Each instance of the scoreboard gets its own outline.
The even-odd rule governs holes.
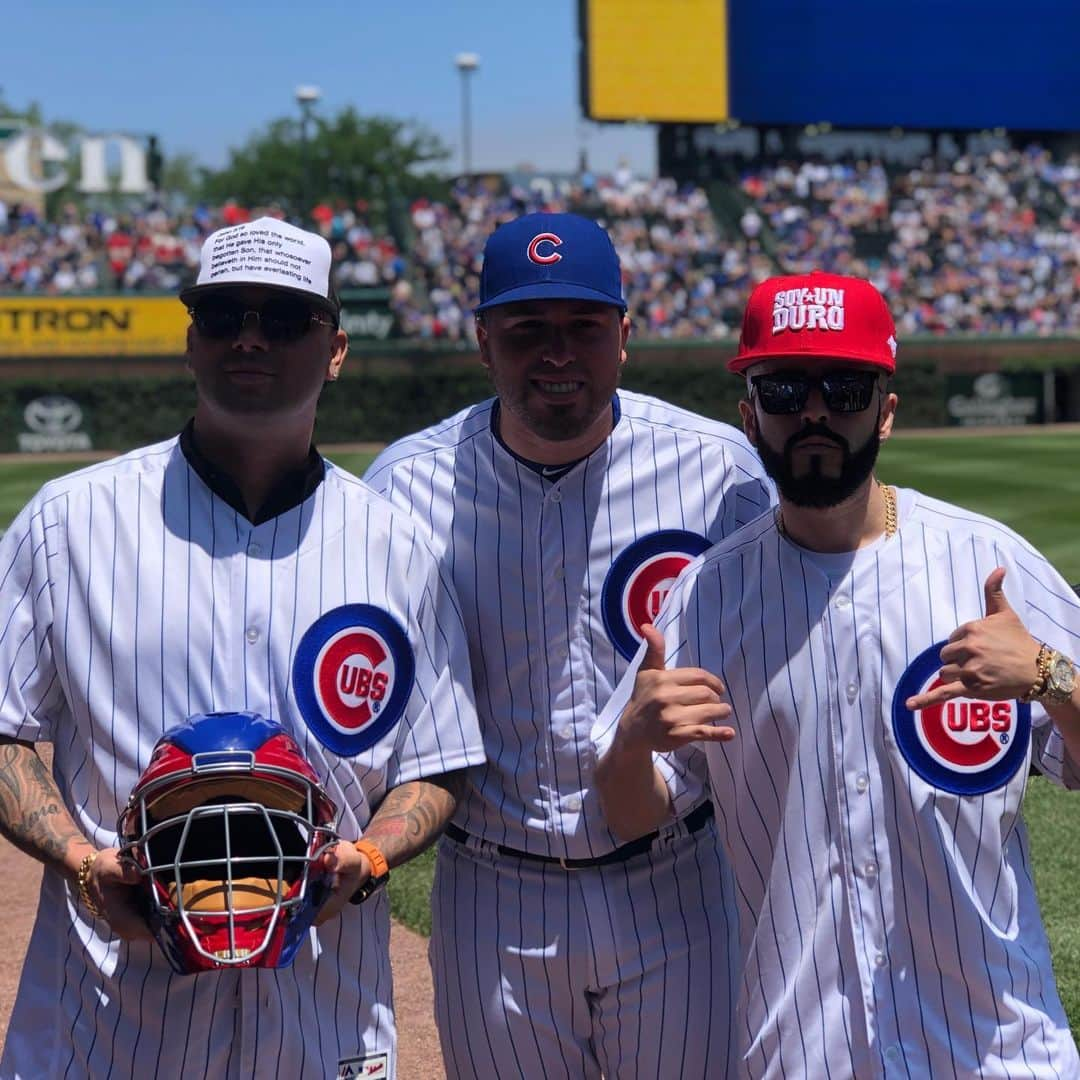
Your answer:
[[[904,0],[628,0],[579,0],[581,101],[584,115],[592,120],[715,124],[733,120],[752,125],[803,125],[817,122],[855,129],[978,130],[1001,127],[1014,130],[1080,132],[1080,0]]]

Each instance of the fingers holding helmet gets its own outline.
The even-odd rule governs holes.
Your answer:
[[[80,898],[87,909],[97,917],[106,920],[114,934],[121,939],[128,941],[151,940],[152,935],[139,900],[139,889],[142,879],[137,865],[117,848],[109,848],[90,853],[80,868],[78,882]]]
[[[343,909],[370,880],[374,871],[371,860],[352,843],[341,841],[329,847],[322,855],[322,865],[329,879],[330,891],[315,920],[315,925],[320,925],[340,915]]]
[[[130,881],[125,862],[135,865],[138,883],[135,893],[150,930],[175,970],[183,974],[237,967],[285,968],[291,963],[333,888],[323,855],[336,841],[336,807],[294,739],[282,726],[253,713],[214,713],[195,716],[165,733],[154,747],[149,764],[137,782],[117,828],[125,844],[115,865],[102,854],[100,901],[108,903],[107,889]]]

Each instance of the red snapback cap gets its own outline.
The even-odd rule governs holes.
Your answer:
[[[740,373],[761,360],[788,358],[807,363],[830,359],[854,360],[878,366],[890,374],[895,371],[897,346],[894,323],[881,293],[866,279],[818,271],[807,274],[773,277],[759,284],[751,294],[745,310],[737,354],[727,363],[730,371]]]

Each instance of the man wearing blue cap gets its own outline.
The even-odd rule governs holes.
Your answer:
[[[450,1077],[724,1077],[728,1068],[734,975],[727,958],[736,940],[729,870],[719,853],[702,757],[686,766],[661,761],[676,797],[673,817],[654,832],[625,845],[605,826],[592,780],[591,726],[642,641],[639,626],[652,621],[677,575],[697,554],[769,505],[773,492],[755,453],[736,429],[618,387],[630,330],[617,255],[608,234],[594,222],[571,214],[529,214],[500,226],[487,241],[476,317],[479,349],[497,395],[388,448],[370,468],[366,480],[425,523],[462,604],[487,755],[441,844],[433,896],[432,962],[444,1059]]]

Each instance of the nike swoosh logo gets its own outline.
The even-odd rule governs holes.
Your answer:
[[[543,467],[541,470],[541,476],[549,477],[557,475],[565,470],[567,466],[555,466],[551,467]]]

